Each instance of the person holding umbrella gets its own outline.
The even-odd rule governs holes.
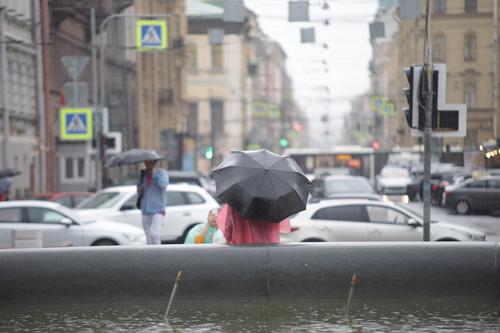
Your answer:
[[[2,177],[4,178],[0,178],[0,201],[7,201],[9,198],[9,190],[13,183],[13,178],[11,177]]]
[[[289,217],[296,213],[305,209],[311,188],[311,183],[294,160],[287,156],[278,155],[267,150],[262,149],[253,151],[231,151],[224,161],[211,172],[216,184],[216,195],[219,202],[226,204],[218,215],[217,222],[219,228],[223,233],[227,243],[232,244],[268,244],[279,243],[279,232],[290,232]]]
[[[166,207],[167,206],[166,193],[166,189],[169,183],[169,178],[166,170],[156,167],[157,160],[155,159],[144,161],[146,169],[142,170],[140,179],[137,187],[137,191],[141,198],[139,206],[141,210],[143,226],[148,244],[161,244],[160,234]]]

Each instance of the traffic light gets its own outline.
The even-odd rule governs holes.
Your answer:
[[[420,75],[422,71],[422,67],[418,65],[414,65],[416,66],[411,66],[404,69],[409,85],[409,87],[403,90],[406,97],[408,103],[408,107],[403,109],[404,114],[408,125],[411,128],[417,128],[414,119],[418,117],[413,113],[419,111],[419,106],[418,99]]]
[[[281,137],[279,141],[279,143],[280,147],[285,148],[287,148],[289,144],[289,143],[287,139],[288,138],[282,137]]]
[[[208,160],[212,160],[213,156],[213,147],[211,146],[207,146],[205,150],[205,158]]]

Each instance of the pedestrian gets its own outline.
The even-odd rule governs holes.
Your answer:
[[[141,210],[143,226],[146,237],[147,244],[161,244],[160,234],[167,204],[166,193],[166,189],[169,183],[169,178],[166,170],[156,167],[157,160],[149,160],[145,162],[146,169],[142,170],[137,188],[137,192],[139,193],[138,206]]]
[[[9,190],[13,183],[13,178],[8,176],[6,177],[0,178],[0,201],[8,201],[9,199]]]
[[[228,244],[276,244],[280,242],[280,232],[286,233],[291,231],[289,218],[277,223],[261,220],[247,219],[240,216],[236,210],[228,204],[225,204],[219,213],[217,219],[217,224]]]
[[[187,235],[184,244],[193,244],[214,243],[214,236],[218,229],[217,226],[217,216],[220,208],[213,208],[208,212],[207,222],[198,225],[192,228]]]

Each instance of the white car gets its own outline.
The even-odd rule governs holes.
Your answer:
[[[207,191],[197,185],[183,184],[169,184],[167,188],[167,204],[164,221],[161,231],[161,238],[162,242],[183,242],[185,237],[190,229],[197,224],[206,222],[209,210],[220,206],[217,202]],[[137,193],[136,186],[130,185],[128,186],[117,186],[104,189],[80,204],[76,208],[79,214],[86,219],[100,217],[142,228],[142,223],[141,212],[135,207],[137,199]]]
[[[0,203],[0,248],[52,247],[71,246],[118,245],[143,245],[147,243],[142,229],[114,222],[101,220],[95,221],[85,221],[71,210],[55,202],[37,201],[10,201]]]
[[[318,203],[308,204],[307,209],[294,216],[291,220],[291,233],[281,235],[281,242],[359,241],[423,241],[423,220],[418,214],[392,202],[378,201],[363,199],[337,199],[335,200],[325,200]],[[446,222],[432,222],[430,228],[430,241],[466,241],[471,240],[484,241],[486,236],[483,232],[470,228]]]
[[[407,185],[411,183],[411,179],[408,170],[404,168],[389,166],[385,166],[377,177],[377,190],[380,194],[393,195],[407,194]]]

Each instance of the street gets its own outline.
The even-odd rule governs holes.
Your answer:
[[[475,228],[484,232],[485,232],[487,241],[500,241],[500,216],[492,216],[485,214],[480,214],[476,213],[469,215],[461,216],[463,215],[458,215],[444,208],[432,206],[431,213],[431,220],[456,223],[462,225]],[[407,207],[412,210],[422,215],[423,211],[423,202],[410,202]],[[431,226],[431,232],[432,230],[432,224]]]

